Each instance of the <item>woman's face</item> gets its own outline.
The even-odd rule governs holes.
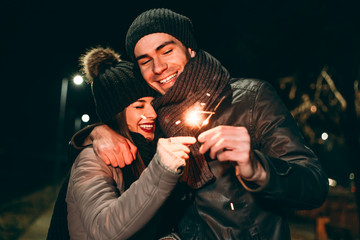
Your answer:
[[[157,115],[152,105],[153,97],[143,97],[131,104],[125,109],[126,121],[128,127],[131,132],[135,132],[143,135],[146,139],[153,140],[154,138],[155,126],[155,122]]]

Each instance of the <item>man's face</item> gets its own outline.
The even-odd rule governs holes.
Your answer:
[[[184,68],[189,59],[195,56],[195,52],[188,48],[188,49],[178,40],[169,34],[163,33],[154,33],[145,36],[138,41],[134,49],[134,53],[142,75],[143,77],[150,86],[161,94],[165,94],[174,84],[177,78]]]

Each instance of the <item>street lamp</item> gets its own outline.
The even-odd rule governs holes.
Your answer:
[[[90,120],[90,116],[88,114],[83,114],[80,119],[80,117],[76,117],[74,125],[74,130],[75,132],[79,131],[82,127],[82,123],[88,123]]]
[[[55,171],[54,176],[55,180],[56,180],[58,176],[59,166],[62,159],[64,149],[63,148],[63,141],[64,131],[65,119],[66,103],[69,84],[69,79],[67,78],[63,78],[62,81],[61,89],[60,102],[59,115],[57,131],[57,137],[56,150],[57,154],[55,166]],[[75,84],[78,85],[82,84],[83,80],[83,78],[79,75],[77,75],[72,79]]]
[[[81,118],[81,119],[84,123],[88,123],[90,120],[90,116],[87,114],[83,114]]]
[[[60,102],[59,121],[58,124],[58,132],[57,151],[60,156],[63,150],[63,148],[62,147],[64,127],[65,118],[66,102],[69,83],[69,82],[68,78],[63,78],[62,81],[61,91]],[[83,79],[80,75],[76,75],[73,79],[73,82],[77,85],[79,85],[83,83]]]
[[[77,75],[73,78],[73,82],[77,85],[81,85],[84,81],[82,76],[78,75]]]

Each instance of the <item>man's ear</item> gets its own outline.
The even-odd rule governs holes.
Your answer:
[[[196,54],[197,53],[190,48],[188,48],[188,51],[192,59],[193,58],[194,58]]]

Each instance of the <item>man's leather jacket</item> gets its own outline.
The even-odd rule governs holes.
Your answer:
[[[245,126],[250,134],[252,151],[251,158],[259,160],[267,173],[267,179],[263,186],[241,180],[235,174],[234,168],[231,164],[212,160],[207,156],[208,164],[216,179],[202,188],[193,192],[193,200],[179,224],[179,232],[183,239],[272,239],[277,240],[290,238],[289,226],[283,214],[284,208],[299,209],[313,209],[321,206],[328,194],[328,180],[315,154],[307,146],[293,118],[270,84],[259,80],[251,79],[232,79],[229,96],[221,104],[205,130],[221,125]]]

